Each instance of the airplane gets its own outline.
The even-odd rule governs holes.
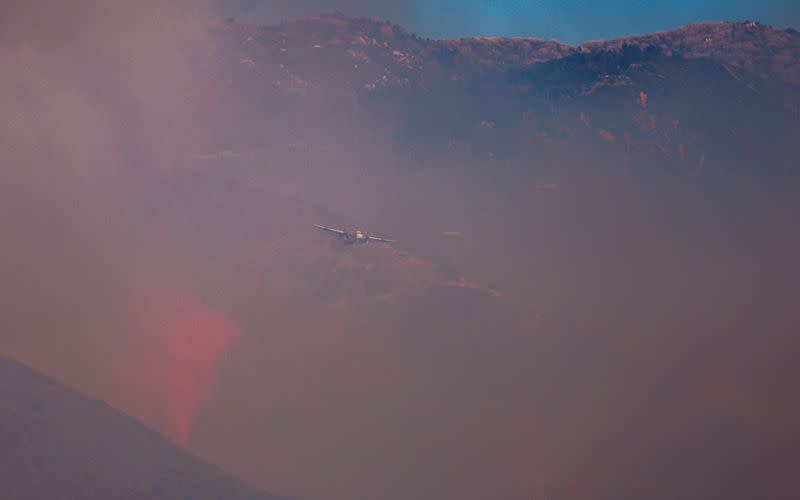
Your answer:
[[[347,243],[365,243],[372,241],[386,243],[395,243],[396,241],[368,235],[360,230],[353,231],[353,232],[331,228],[329,227],[314,224],[315,227],[335,234]]]

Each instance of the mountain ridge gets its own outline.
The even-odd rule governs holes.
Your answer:
[[[308,30],[316,32],[315,38],[324,42],[324,30],[334,33],[342,34],[349,31],[358,36],[383,36],[387,48],[389,39],[399,43],[408,43],[428,51],[443,47],[457,50],[468,59],[477,48],[501,56],[494,64],[508,65],[510,61],[523,65],[544,61],[578,52],[592,51],[601,48],[607,49],[618,48],[624,45],[658,45],[686,56],[705,57],[709,55],[720,58],[731,57],[731,53],[723,53],[724,49],[749,50],[751,55],[772,55],[791,64],[791,78],[794,83],[800,82],[797,59],[792,61],[789,56],[800,50],[800,32],[791,28],[780,29],[760,23],[748,21],[740,22],[729,21],[693,23],[662,31],[646,34],[635,34],[599,40],[591,40],[576,44],[566,44],[555,40],[536,37],[509,37],[493,36],[446,38],[440,39],[419,37],[399,25],[367,18],[349,17],[339,13],[329,13],[278,24],[240,24],[229,19],[219,24],[229,29],[239,27],[251,37],[255,32],[261,35],[278,34]],[[754,38],[774,49],[783,45],[789,53],[755,54]],[[515,51],[530,52],[536,57],[525,58],[511,53]],[[731,62],[740,64],[746,61],[732,59]],[[490,62],[486,57],[477,61]],[[366,40],[359,40],[363,45]]]
[[[290,125],[267,140],[280,143],[296,137],[311,144],[346,126],[382,131],[411,166],[419,156],[450,156],[452,161],[482,164],[500,173],[493,165],[516,163],[520,170],[527,158],[552,158],[564,156],[560,149],[591,152],[598,163],[630,165],[636,176],[648,177],[663,170],[650,167],[659,163],[680,174],[681,182],[695,183],[698,177],[721,187],[740,172],[751,171],[738,182],[789,174],[791,158],[784,153],[797,147],[791,138],[800,128],[800,34],[755,23],[707,23],[690,25],[666,32],[570,46],[540,39],[488,38],[433,40],[419,38],[397,25],[333,14],[272,26],[219,24],[221,49],[232,75],[230,86],[263,102],[277,120]],[[247,104],[232,116],[263,122],[262,112]],[[315,112],[313,121],[298,120],[297,110],[307,106]],[[246,148],[263,143],[266,133],[259,132]]]

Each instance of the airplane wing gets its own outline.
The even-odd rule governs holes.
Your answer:
[[[398,241],[396,240],[391,240],[377,237],[371,236],[369,236],[370,241],[374,241],[388,243],[394,243]]]
[[[345,231],[340,230],[331,228],[324,226],[314,224],[314,226],[320,229],[335,233],[336,234],[340,235],[344,235]]]

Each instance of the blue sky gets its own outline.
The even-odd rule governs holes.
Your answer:
[[[625,0],[448,0],[429,1],[415,0],[416,9],[412,30],[435,38],[465,35],[534,36],[557,39],[569,43],[665,30],[693,22],[749,19],[782,26],[797,26],[800,15],[800,1],[766,0],[760,2],[737,0],[708,0],[704,1],[684,0],[663,1]]]
[[[735,21],[754,20],[780,27],[800,28],[800,0],[676,0],[659,2],[642,0],[288,0],[220,0],[239,16],[244,16],[268,23],[337,10],[349,15],[370,17],[395,22],[422,36],[433,38],[447,38],[463,36],[531,36],[556,39],[568,43],[665,30],[694,22],[731,20]]]

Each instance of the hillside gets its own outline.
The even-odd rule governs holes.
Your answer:
[[[177,498],[263,500],[279,498],[261,493],[236,481],[216,468],[201,461],[132,418],[122,414],[100,401],[89,399],[49,378],[7,359],[0,358],[0,441],[0,497],[21,500],[41,500],[75,498],[88,499],[173,499]]]
[[[707,58],[728,65],[737,70],[746,72],[758,77],[765,81],[776,80],[796,85],[800,84],[800,32],[792,29],[778,30],[763,24],[749,21],[741,23],[706,23],[690,25],[673,30],[649,35],[633,36],[607,41],[588,42],[580,46],[581,50],[592,51],[598,48],[617,49],[624,45],[645,46],[657,46],[668,52],[674,52],[690,58]]]
[[[397,25],[365,19],[348,18],[340,14],[327,14],[274,26],[265,26],[225,23],[213,28],[242,50],[240,63],[256,71],[265,71],[264,64],[275,64],[289,72],[296,66],[304,65],[308,71],[323,62],[320,72],[335,67],[357,79],[349,82],[370,90],[380,85],[370,78],[386,75],[387,79],[380,78],[383,84],[396,85],[421,82],[440,68],[454,76],[461,70],[486,70],[499,71],[522,68],[572,55],[601,50],[618,50],[627,45],[644,48],[657,46],[669,54],[675,53],[688,58],[707,58],[768,80],[781,80],[793,84],[800,84],[800,68],[797,61],[800,48],[800,34],[793,29],[779,30],[757,23],[710,23],[691,25],[661,33],[590,42],[575,46],[533,38],[470,38],[443,40],[421,39]],[[332,83],[312,79],[313,83]]]
[[[595,165],[622,166],[635,178],[650,178],[654,171],[665,172],[682,184],[716,190],[732,185],[744,186],[770,179],[772,189],[795,175],[792,166],[800,130],[800,36],[792,30],[777,30],[755,23],[722,23],[689,26],[669,32],[571,47],[535,39],[465,39],[440,41],[420,39],[397,26],[333,14],[272,27],[223,24],[217,27],[220,55],[233,79],[227,84],[248,101],[262,104],[234,108],[237,119],[259,124],[247,138],[240,135],[231,149],[252,151],[266,144],[297,142],[312,144],[335,140],[344,148],[351,148],[346,131],[372,130],[373,137],[363,142],[379,142],[376,132],[386,137],[387,144],[406,164],[467,163],[488,167],[501,176],[512,168],[535,177],[546,167],[587,162],[581,154],[589,155]]]

